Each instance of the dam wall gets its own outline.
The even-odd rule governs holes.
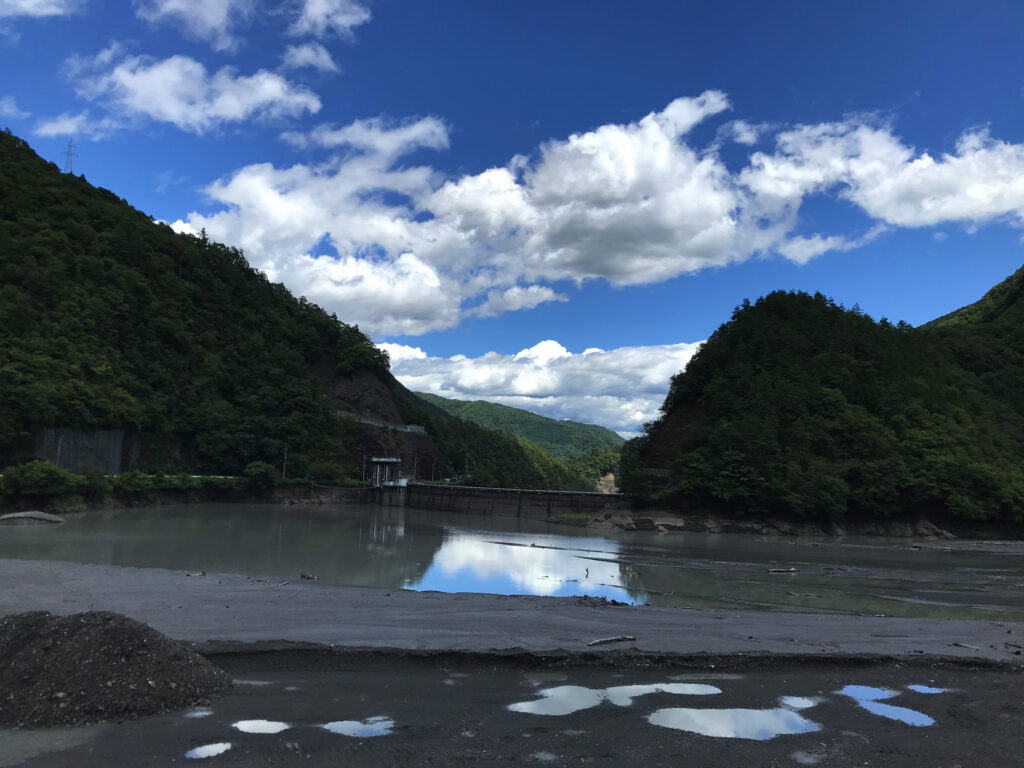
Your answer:
[[[420,484],[409,484],[403,487],[385,487],[378,489],[380,503],[387,506],[403,506],[447,512],[487,514],[545,519],[573,513],[590,515],[629,510],[629,502],[619,494],[547,491]]]

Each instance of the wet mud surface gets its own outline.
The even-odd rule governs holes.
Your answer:
[[[587,658],[432,654],[293,652],[219,654],[212,659],[235,679],[235,685],[203,708],[165,714],[145,720],[78,730],[78,743],[67,744],[43,731],[0,731],[0,764],[34,766],[183,765],[279,766],[662,765],[719,768],[785,766],[896,766],[914,768],[1024,765],[1024,739],[1018,727],[1024,712],[1020,669],[1006,665],[937,661],[726,659],[657,660],[618,654]]]

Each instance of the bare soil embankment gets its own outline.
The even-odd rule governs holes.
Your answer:
[[[0,726],[36,727],[41,726],[72,725],[138,718],[195,705],[230,686],[230,678],[201,655],[139,622],[114,613],[95,610],[62,617],[39,611],[0,617]]]

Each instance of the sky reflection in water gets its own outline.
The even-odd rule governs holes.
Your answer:
[[[653,713],[647,717],[650,724],[713,737],[767,740],[780,735],[797,734],[820,730],[820,726],[790,709],[778,708],[762,710],[750,709],[710,709],[666,708]]]
[[[721,690],[715,686],[691,683],[658,683],[636,685],[616,686],[605,689],[596,689],[571,685],[554,687],[538,692],[539,699],[532,701],[515,703],[509,706],[510,711],[540,715],[561,716],[592,708],[606,701],[617,706],[629,707],[637,697],[660,692],[669,694],[702,696],[720,694]]]
[[[558,535],[450,531],[421,579],[408,581],[404,587],[421,591],[466,592],[552,596],[590,595],[635,604],[647,602],[644,595],[627,591],[618,561],[619,548],[617,542],[595,538],[574,538],[570,549],[565,547],[566,540]]]
[[[186,759],[203,759],[217,756],[231,749],[232,745],[230,742],[217,743],[209,744],[194,748],[185,753]]]
[[[897,692],[886,689],[857,685],[847,685],[837,693],[853,698],[860,707],[876,715],[919,727],[930,726],[935,723],[934,719],[924,714],[912,709],[881,703],[882,700],[896,696]]]
[[[374,737],[388,735],[394,726],[394,721],[386,716],[375,716],[362,721],[354,721],[350,720],[329,722],[321,726],[325,730],[336,734],[359,738]]]

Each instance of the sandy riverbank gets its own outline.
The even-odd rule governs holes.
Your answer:
[[[1024,624],[1010,622],[880,618],[817,613],[721,611],[603,605],[575,598],[509,597],[491,595],[426,593],[339,586],[230,574],[188,575],[182,571],[90,565],[63,562],[0,559],[0,616],[37,609],[63,614],[89,610],[112,610],[148,624],[172,638],[212,648],[226,644],[265,643],[312,643],[339,647],[415,650],[487,651],[517,649],[538,653],[561,651],[591,653],[624,648],[658,654],[767,654],[801,656],[925,656],[1012,662],[1023,660]],[[590,647],[590,641],[620,635],[635,636],[637,641]]]

